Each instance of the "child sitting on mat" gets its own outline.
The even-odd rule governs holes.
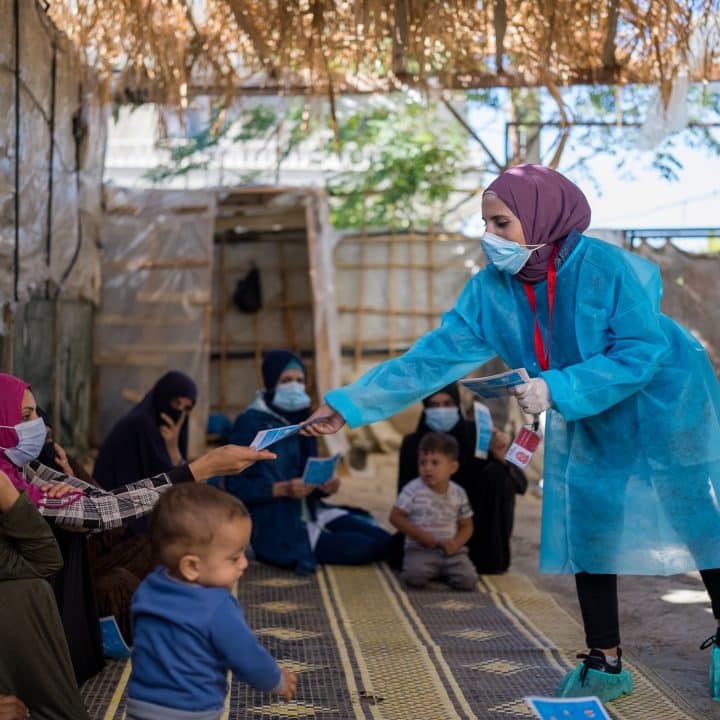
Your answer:
[[[172,488],[161,497],[151,517],[150,542],[154,557],[160,564],[143,582],[135,593],[132,605],[134,636],[132,667],[128,690],[127,720],[217,720],[221,717],[227,692],[227,671],[232,670],[237,678],[260,690],[273,692],[290,701],[296,693],[296,676],[279,665],[260,644],[248,626],[232,591],[248,565],[245,553],[251,533],[251,520],[245,506],[236,498],[213,487],[190,483]]]
[[[473,513],[465,490],[449,479],[458,469],[459,446],[455,438],[445,433],[432,432],[425,435],[420,442],[418,456],[419,477],[411,481],[402,489],[390,514],[390,523],[406,536],[402,576],[408,586],[423,587],[432,579],[445,579],[453,589],[472,590],[477,582],[477,573],[470,559],[465,545],[473,533]]]

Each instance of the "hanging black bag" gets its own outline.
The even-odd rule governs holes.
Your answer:
[[[240,278],[237,282],[232,298],[234,305],[242,312],[252,314],[257,313],[262,307],[262,297],[260,275],[258,267],[252,267],[244,278]]]

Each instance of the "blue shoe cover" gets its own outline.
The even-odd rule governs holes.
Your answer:
[[[564,677],[556,691],[557,697],[580,697],[595,696],[602,702],[612,701],[625,694],[630,694],[633,689],[633,682],[632,677],[628,671],[623,669],[620,673],[614,674],[588,668],[584,680],[580,676],[585,666],[581,663]],[[720,674],[720,653],[717,666]]]
[[[713,700],[720,701],[720,646],[713,644],[712,649],[709,674],[710,684]]]

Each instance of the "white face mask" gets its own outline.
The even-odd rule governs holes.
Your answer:
[[[439,432],[448,432],[457,424],[460,419],[460,415],[459,408],[455,407],[429,407],[424,410],[426,424],[434,431]]]
[[[34,420],[23,422],[14,426],[0,426],[0,428],[14,429],[18,436],[18,442],[16,446],[12,448],[4,448],[0,447],[11,462],[20,467],[38,458],[46,440],[47,429],[42,418],[37,418]]]
[[[311,399],[307,393],[303,382],[291,381],[277,386],[275,390],[272,402],[277,408],[287,411],[298,411],[310,407]]]
[[[485,232],[480,242],[488,259],[498,270],[512,274],[517,274],[524,267],[533,251],[541,248],[545,244],[533,245],[522,245],[489,232]]]

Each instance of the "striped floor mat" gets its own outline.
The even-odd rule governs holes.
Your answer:
[[[406,591],[393,572],[382,565],[358,568],[333,566],[323,568],[313,577],[305,578],[253,563],[239,585],[239,598],[251,626],[276,658],[299,675],[298,699],[289,705],[241,684],[233,683],[224,717],[229,719],[268,720],[286,718],[313,718],[317,720],[518,720],[533,716],[522,699],[528,695],[551,695],[561,676],[577,662],[573,656],[582,638],[580,626],[546,594],[538,591],[526,577],[515,573],[481,579],[477,592],[461,593],[436,585],[421,591]],[[635,679],[636,690],[631,696],[608,704],[608,710],[615,720],[699,720],[699,716],[680,696],[630,657],[627,665]],[[99,676],[84,685],[83,694],[93,720],[124,719],[124,692],[129,674],[129,664],[114,662]]]

